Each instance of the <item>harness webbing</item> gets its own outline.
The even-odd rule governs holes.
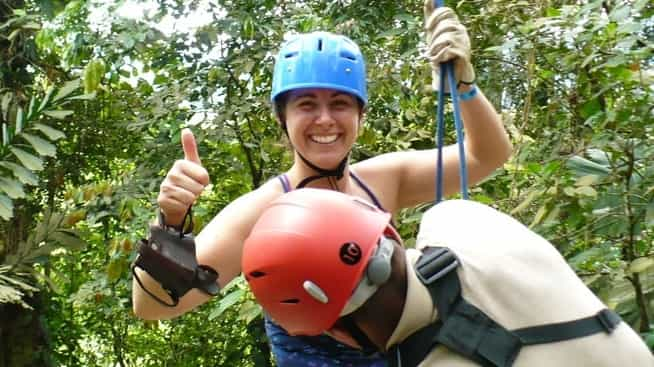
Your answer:
[[[438,247],[427,247],[415,266],[418,277],[427,288],[438,312],[439,320],[419,330],[389,351],[388,359],[390,367],[417,367],[437,345],[441,344],[486,367],[511,367],[523,346],[555,342],[578,338],[602,332],[610,334],[622,320],[614,311],[603,309],[595,315],[571,321],[534,326],[510,331],[493,320],[481,310],[462,298],[460,281],[456,269],[460,263],[449,249]]]

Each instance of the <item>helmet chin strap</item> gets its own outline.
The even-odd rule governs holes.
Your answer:
[[[302,180],[297,186],[298,189],[306,186],[311,182],[325,177],[329,178],[333,177],[339,180],[344,176],[344,171],[348,161],[350,152],[344,157],[335,169],[326,169],[319,167],[312,163],[296,150],[297,153],[305,164],[318,173],[317,175],[310,176]],[[290,142],[290,137],[287,128],[286,123],[284,119],[280,118],[280,122],[283,130]],[[333,187],[335,185],[330,179],[330,183]],[[337,189],[336,186],[332,188]]]
[[[309,161],[303,156],[298,151],[298,154],[305,164],[306,164],[315,171],[319,173],[313,176],[310,176],[302,180],[297,186],[298,189],[304,187],[312,181],[326,177],[334,177],[339,181],[344,175],[344,171],[348,161],[349,153],[346,155],[335,169],[326,169],[319,167],[315,165]]]

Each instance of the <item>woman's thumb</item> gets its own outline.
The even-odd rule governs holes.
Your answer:
[[[181,131],[181,140],[184,153],[184,159],[188,160],[201,165],[201,161],[199,155],[195,139],[193,134],[191,130],[186,128]]]

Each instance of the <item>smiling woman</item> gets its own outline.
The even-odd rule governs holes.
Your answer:
[[[294,150],[294,162],[286,172],[251,192],[240,197],[220,211],[196,238],[197,262],[215,269],[219,274],[218,282],[222,287],[241,272],[242,246],[257,220],[271,202],[295,188],[306,187],[339,191],[371,203],[383,211],[392,214],[402,209],[434,200],[436,179],[435,150],[393,152],[355,163],[349,164],[350,152],[357,138],[368,102],[364,57],[356,43],[345,36],[324,32],[295,35],[282,45],[274,69],[271,98],[278,122],[288,137]],[[266,327],[277,363],[283,367],[316,365],[339,366],[385,366],[387,362],[379,355],[366,353],[359,348],[366,346],[364,341],[350,347],[326,335],[308,337],[292,336],[268,317]],[[497,112],[479,90],[476,95],[462,103],[461,107],[466,133],[465,156],[469,169],[470,184],[478,182],[504,163],[511,151],[511,146]],[[159,226],[178,232],[190,207],[209,183],[208,171],[202,166],[193,135],[188,129],[182,133],[183,160],[176,161],[162,183],[158,199],[161,213]],[[135,314],[145,319],[162,319],[178,316],[207,301],[210,297],[195,289],[181,296],[176,307],[165,307],[149,295],[167,299],[168,293],[146,272],[137,270],[147,293],[135,282],[133,288],[133,302]],[[461,67],[456,70],[471,70],[469,42],[460,42],[462,36],[467,41],[467,34],[452,11],[448,9],[433,22],[444,25],[429,33],[434,43],[449,44],[448,52],[431,57],[435,67],[441,62],[451,60]],[[459,155],[456,145],[443,150],[444,194],[451,194],[457,191],[459,179]],[[458,92],[465,92],[475,87],[461,84]],[[458,38],[453,38],[451,32],[456,32]],[[425,15],[431,19],[431,11]]]
[[[356,140],[362,116],[362,110],[355,97],[346,93],[329,89],[301,89],[288,92],[288,102],[284,110],[285,122],[285,131],[294,149],[295,156],[316,167],[337,167],[348,155],[352,146]]]

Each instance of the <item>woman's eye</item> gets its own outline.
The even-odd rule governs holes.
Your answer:
[[[309,109],[313,108],[314,104],[313,102],[309,101],[302,101],[297,104],[298,107],[302,109]]]

